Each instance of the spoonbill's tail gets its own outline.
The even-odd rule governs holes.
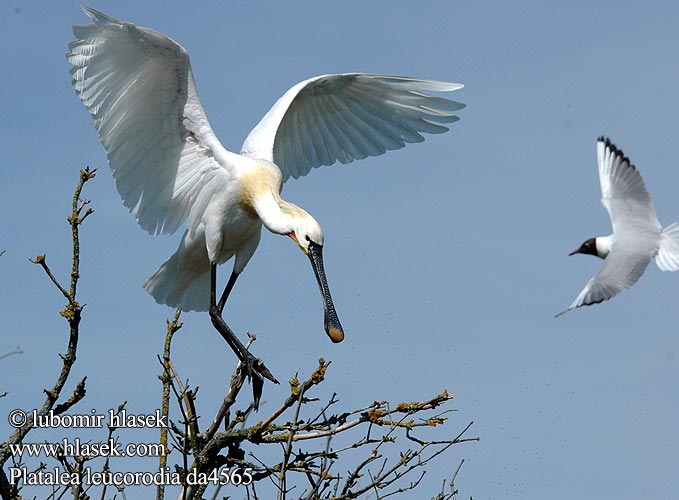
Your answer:
[[[206,254],[204,265],[189,265],[181,258],[180,250],[166,260],[153,275],[149,277],[143,285],[144,289],[150,293],[158,303],[174,307],[181,306],[183,310],[206,311],[209,306],[210,278],[210,266]]]
[[[655,257],[658,267],[664,271],[675,271],[679,270],[679,223],[674,222],[662,230],[659,248]]]

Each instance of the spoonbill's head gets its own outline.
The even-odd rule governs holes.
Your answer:
[[[295,207],[291,214],[294,226],[293,230],[287,234],[300,248],[307,256],[312,245],[323,246],[324,239],[322,230],[318,222],[309,214],[301,208],[289,203],[289,208]]]
[[[600,257],[599,252],[597,250],[596,238],[590,238],[583,243],[580,247],[569,254],[571,256],[577,254],[585,254],[592,255]]]
[[[295,205],[288,203],[286,208],[291,209],[290,214],[294,223],[294,229],[286,234],[295,242],[309,259],[318,283],[324,306],[324,328],[331,341],[337,343],[344,339],[344,332],[336,313],[325,274],[322,252],[324,239],[322,229],[316,220],[308,213]]]

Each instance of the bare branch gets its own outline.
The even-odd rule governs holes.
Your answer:
[[[86,391],[85,384],[87,377],[84,377],[76,386],[70,398],[65,402],[58,405],[54,407],[53,413],[56,415],[62,414],[76,404],[85,397]]]
[[[82,308],[76,300],[77,285],[79,277],[80,254],[79,233],[79,227],[85,217],[91,213],[91,208],[85,216],[80,217],[78,211],[82,209],[78,204],[84,184],[95,176],[95,171],[88,167],[80,171],[79,182],[76,187],[73,198],[71,214],[68,218],[72,235],[72,258],[70,290],[66,291],[57,281],[45,263],[44,255],[36,258],[34,262],[42,266],[50,279],[67,299],[68,303],[66,307],[60,314],[69,322],[69,336],[66,354],[60,355],[62,360],[62,367],[55,383],[51,389],[45,391],[46,397],[42,406],[38,411],[38,416],[45,416],[53,409],[69,376],[76,357]],[[29,416],[25,424],[16,429],[4,443],[0,444],[0,494],[3,499],[17,497],[18,493],[16,486],[10,484],[3,467],[11,455],[11,445],[21,442],[34,426],[33,416]],[[84,379],[78,385],[70,399],[59,407],[64,411],[84,397]]]
[[[166,421],[169,421],[169,412],[170,386],[172,379],[172,368],[170,362],[171,342],[174,335],[183,325],[179,321],[181,313],[181,308],[177,308],[172,321],[167,320],[167,330],[165,340],[162,360],[160,360],[163,367],[163,372],[159,377],[163,385],[161,404],[161,415],[165,417]],[[160,444],[167,450],[169,450],[168,441],[168,428],[163,426],[160,430]],[[167,465],[167,454],[161,454],[159,458],[159,469],[164,470]],[[163,500],[165,492],[165,485],[161,483],[157,488],[157,500]]]

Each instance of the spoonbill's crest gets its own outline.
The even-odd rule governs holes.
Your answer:
[[[590,238],[568,255],[589,254],[605,260],[599,272],[586,285],[567,310],[556,316],[578,307],[602,302],[633,286],[640,278],[653,257],[662,271],[679,271],[679,224],[674,222],[663,230],[639,172],[626,156],[607,138],[600,137],[597,143],[598,170],[602,195],[602,204],[608,211],[612,222],[613,234],[603,237]]]
[[[317,222],[304,210],[280,198],[282,185],[288,178],[304,176],[316,167],[374,156],[424,140],[422,133],[438,134],[449,130],[444,124],[459,120],[455,114],[464,104],[428,94],[432,91],[445,92],[463,88],[460,84],[403,77],[358,73],[321,75],[296,84],[280,98],[245,139],[240,155],[226,150],[215,137],[199,100],[186,49],[161,33],[114,18],[84,6],[93,24],[74,27],[75,38],[68,54],[75,90],[93,117],[124,204],[133,213],[142,228],[153,234],[173,233],[186,222],[186,228],[178,249],[143,285],[158,302],[187,310],[210,310],[213,322],[222,335],[228,328],[221,318],[222,309],[238,275],[243,271],[259,244],[262,225],[274,233],[291,236],[310,259],[323,299],[326,332],[335,343],[345,337],[331,299],[322,260],[323,233]],[[216,266],[234,257],[232,275],[218,303],[215,292]],[[249,356],[237,339],[226,339],[241,358]]]

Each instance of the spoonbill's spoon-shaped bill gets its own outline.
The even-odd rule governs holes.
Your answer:
[[[422,133],[435,134],[449,130],[445,125],[459,120],[455,113],[465,105],[429,93],[459,90],[460,84],[404,77],[357,73],[322,75],[297,83],[280,98],[245,139],[240,155],[226,150],[216,138],[199,100],[187,52],[182,46],[161,33],[114,18],[90,8],[83,8],[94,24],[74,27],[75,38],[68,54],[75,90],[93,117],[124,204],[133,213],[141,227],[152,234],[172,233],[186,223],[186,228],[178,249],[143,285],[157,302],[189,310],[209,310],[219,315],[236,279],[246,266],[259,244],[262,224],[273,233],[291,236],[310,259],[323,299],[326,332],[333,341],[340,342],[344,335],[331,299],[322,260],[323,232],[315,219],[304,210],[280,197],[282,185],[288,178],[304,176],[314,168],[374,156],[424,140]],[[211,268],[234,257],[232,275],[219,303],[211,304]]]
[[[679,224],[674,222],[663,230],[639,172],[626,156],[607,138],[600,137],[597,143],[598,170],[602,195],[602,203],[609,213],[614,233],[604,237],[590,238],[568,255],[581,254],[595,255],[605,260],[599,271],[586,285],[567,310],[556,316],[578,307],[602,302],[633,286],[640,278],[653,257],[662,271],[675,271],[679,269]]]
[[[336,313],[330,294],[329,288],[325,274],[322,255],[322,246],[311,242],[309,246],[307,254],[311,262],[312,267],[318,283],[321,294],[323,298],[324,312],[324,328],[327,334],[333,342],[337,343],[342,341],[344,337],[344,333]]]

